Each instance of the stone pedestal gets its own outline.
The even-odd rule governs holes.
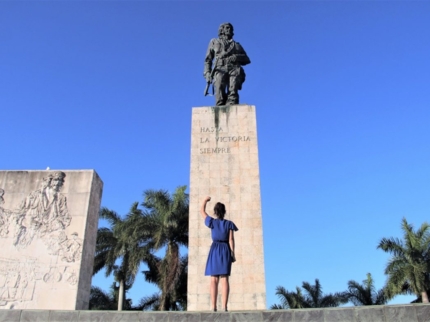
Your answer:
[[[207,257],[211,243],[211,232],[205,225],[199,213],[201,202],[207,195],[212,197],[206,209],[209,214],[213,214],[213,207],[218,200],[226,205],[227,212],[225,218],[233,221],[239,229],[235,234],[236,248],[235,252],[237,261],[233,264],[230,279],[230,295],[228,304],[230,310],[260,310],[266,308],[266,302],[260,186],[255,106],[245,105],[235,105],[223,107],[209,107],[193,108],[192,119],[190,197],[189,243],[188,292],[188,311],[210,310],[210,277],[204,275]],[[217,308],[221,308],[221,295],[219,295]]]
[[[88,309],[88,305],[93,267],[99,211],[103,184],[94,170],[83,171],[0,171],[0,309],[50,309],[65,310]]]

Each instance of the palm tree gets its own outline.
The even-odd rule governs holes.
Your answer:
[[[404,217],[402,220],[403,240],[396,238],[383,238],[377,247],[393,255],[390,259],[386,267],[385,272],[388,276],[386,287],[387,291],[387,296],[391,298],[398,294],[414,294],[422,298],[422,303],[429,303],[428,292],[430,289],[430,227],[428,223],[423,223],[420,228],[414,231],[413,226],[408,223]]]
[[[127,234],[127,222],[120,218],[120,216],[115,212],[106,208],[102,208],[100,212],[100,217],[106,219],[110,224],[111,228],[104,227],[98,229],[94,265],[94,274],[98,273],[102,268],[106,268],[106,277],[113,274],[116,280],[119,284],[118,310],[122,310],[124,305],[125,291],[131,287],[134,282],[136,276],[141,262],[147,260],[149,255],[149,250],[146,246],[144,237],[137,241]],[[138,207],[137,201],[132,206],[128,217],[133,216],[140,215],[142,211]]]
[[[114,310],[117,306],[117,300],[114,295],[113,292],[109,293],[108,293],[104,291],[100,288],[95,286],[92,286],[90,291],[89,310]],[[112,285],[115,286],[115,283]]]
[[[115,281],[110,287],[110,293],[104,291],[100,288],[96,286],[91,286],[89,305],[89,310],[115,310],[117,307],[119,291],[119,287],[117,287]],[[132,299],[126,299],[124,303],[124,309],[129,310],[136,309],[132,305]]]
[[[304,296],[300,287],[296,287],[296,292],[290,292],[281,286],[277,286],[276,293],[281,301],[281,305],[273,305],[270,309],[281,309],[316,308],[335,307],[348,302],[348,298],[345,293],[323,294],[321,285],[318,279],[316,279],[314,286],[307,282],[302,282],[302,287],[306,293]]]
[[[180,258],[181,265],[180,274],[177,282],[176,282],[174,290],[166,296],[164,307],[165,310],[181,311],[187,309],[187,281],[188,257],[184,256]],[[148,265],[149,270],[143,271],[146,281],[157,285],[161,289],[163,285],[159,285],[164,281],[160,277],[162,265],[161,264],[162,259],[157,258]],[[162,295],[161,293],[156,293],[152,295],[144,298],[140,302],[139,306],[144,310],[160,310]]]
[[[177,294],[180,288],[179,285],[184,284],[180,277],[184,275],[184,260],[181,260],[180,250],[180,246],[188,247],[188,213],[189,209],[188,200],[188,194],[185,193],[186,186],[180,186],[175,191],[171,197],[167,191],[161,190],[146,190],[144,193],[144,200],[142,204],[145,208],[144,213],[131,216],[127,218],[129,230],[128,234],[139,240],[144,239],[148,248],[155,252],[165,248],[165,256],[161,259],[153,255],[148,262],[149,272],[144,273],[147,280],[156,284],[160,288],[161,292],[159,300],[159,310],[163,310],[174,309],[174,305],[168,304],[174,302],[181,297]]]
[[[116,282],[113,282],[110,287],[110,291],[108,292],[103,291],[102,289],[96,286],[92,286],[90,292],[89,310],[113,310],[117,309],[118,298],[119,294],[119,286],[116,286]],[[143,310],[138,306],[133,306],[131,299],[127,298],[124,302],[124,310]]]
[[[297,309],[304,308],[305,298],[303,297],[301,289],[298,287],[296,287],[296,292],[292,291],[292,292],[287,291],[284,287],[280,286],[279,285],[276,289],[276,294],[279,298],[281,300],[281,304],[280,305],[276,304],[272,305],[270,309]]]
[[[348,283],[348,290],[346,293],[349,299],[355,306],[370,305],[382,305],[387,303],[387,299],[383,288],[378,291],[375,290],[374,282],[370,273],[367,273],[367,279],[361,284],[351,279]]]

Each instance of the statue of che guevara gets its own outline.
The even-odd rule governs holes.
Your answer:
[[[239,96],[238,92],[241,88],[245,80],[245,72],[241,66],[249,64],[250,60],[242,46],[237,42],[233,40],[233,26],[229,23],[224,23],[219,26],[218,34],[219,38],[214,38],[210,40],[205,59],[204,74],[207,84],[205,91],[205,97],[208,93],[209,86],[212,82],[216,102],[216,106],[239,104]]]

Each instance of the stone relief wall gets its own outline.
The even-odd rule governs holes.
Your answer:
[[[3,183],[4,188],[0,188],[0,248],[4,251],[0,252],[0,309],[48,308],[59,309],[76,309],[78,286],[84,242],[83,238],[88,225],[94,232],[94,224],[87,225],[88,196],[91,191],[91,182],[89,182],[87,194],[80,191],[73,192],[73,183],[69,184],[66,173],[61,171],[51,172],[46,171],[38,173],[43,175],[36,179],[38,184],[37,188],[26,191],[11,191],[9,203],[8,182],[12,184],[13,189],[14,183],[23,186],[29,186],[34,185],[35,181],[30,179],[25,185],[7,176]],[[78,207],[72,207],[74,211],[69,211],[68,198],[61,190],[68,184],[69,192],[73,195]],[[85,268],[92,267],[92,263],[85,263]],[[94,253],[94,241],[89,249]],[[97,208],[100,204],[101,185],[100,190]],[[76,195],[85,200],[76,201]],[[82,186],[82,177],[77,184]],[[78,215],[72,215],[78,211]]]

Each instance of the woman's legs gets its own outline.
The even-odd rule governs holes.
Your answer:
[[[219,276],[211,276],[211,284],[210,288],[211,294],[212,309],[216,311],[217,305],[218,287],[219,280]]]
[[[223,308],[226,312],[227,310],[227,305],[229,294],[229,278],[227,275],[223,275],[221,276],[222,294],[222,302]]]

